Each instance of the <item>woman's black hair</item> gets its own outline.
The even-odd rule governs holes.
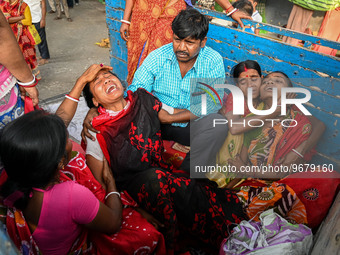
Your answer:
[[[274,73],[278,73],[283,75],[288,85],[288,87],[293,87],[293,85],[289,77],[288,76],[288,75],[281,71],[274,71],[268,74],[263,78],[265,78],[269,75]]]
[[[68,135],[65,124],[61,118],[56,115],[48,113],[42,110],[36,110],[20,117],[5,126],[1,133],[0,140],[0,157],[8,178],[0,190],[0,194],[5,198],[18,191],[24,194],[14,202],[14,206],[22,210],[27,206],[29,195],[33,187],[38,188],[44,188],[47,184],[51,182],[56,175],[58,170],[58,165],[63,157],[66,153],[66,146]]]
[[[85,99],[86,103],[89,108],[91,108],[95,107],[95,106],[92,99],[93,99],[94,96],[90,90],[90,83],[91,82],[87,83],[83,89],[83,95]],[[121,83],[124,89],[126,88],[126,82],[121,80],[116,74],[111,71],[109,71],[112,75],[116,77]]]
[[[187,8],[189,9],[182,10],[175,18],[172,23],[172,29],[174,34],[181,39],[187,38],[187,37],[202,41],[207,35],[209,27],[209,22],[206,16],[202,14],[196,10],[192,8]]]
[[[248,69],[253,69],[257,71],[260,77],[262,76],[262,73],[260,65],[256,61],[252,60],[248,60],[241,62],[234,66],[231,71],[231,75],[235,80],[236,84],[237,82],[237,80],[242,72],[244,72]]]
[[[93,95],[91,91],[90,90],[90,83],[87,83],[83,89],[83,95],[85,99],[86,103],[89,108],[91,108],[95,107],[95,106],[92,100],[93,99]]]
[[[247,0],[239,0],[235,2],[232,5],[233,7],[238,9],[238,10],[243,12],[247,14],[251,17],[254,11],[253,6],[251,2]]]

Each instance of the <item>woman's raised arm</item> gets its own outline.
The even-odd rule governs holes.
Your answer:
[[[74,116],[75,113],[78,105],[79,98],[81,94],[83,89],[87,83],[93,81],[96,77],[99,71],[105,69],[112,70],[112,67],[104,65],[93,64],[78,78],[74,86],[68,95],[64,96],[66,97],[61,104],[57,110],[55,114],[62,118],[66,126],[68,126]]]

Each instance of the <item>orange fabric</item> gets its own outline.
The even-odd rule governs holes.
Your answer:
[[[172,42],[172,33],[171,24],[173,20],[181,10],[185,9],[186,5],[184,0],[179,0],[175,3],[169,6],[165,4],[169,1],[165,0],[136,0],[133,10],[131,20],[129,40],[127,44],[128,50],[128,73],[127,82],[131,85],[135,71],[136,71],[140,56],[142,52],[145,43],[145,46],[139,65],[140,66],[148,54],[152,51],[168,43]]]
[[[242,186],[240,191],[237,194],[240,199],[245,205],[246,212],[248,217],[256,221],[260,221],[259,217],[262,212],[272,208],[278,213],[284,217],[291,222],[302,224],[307,224],[307,218],[306,209],[304,205],[293,190],[287,185],[283,185],[276,182],[273,182],[270,186],[261,188],[256,185],[248,186]]]
[[[304,33],[311,18],[314,11],[306,9],[298,5],[294,5],[292,9],[288,20],[287,29],[289,29],[303,33]],[[290,37],[288,37],[284,36],[282,41],[292,45],[298,45],[299,41],[300,40]]]
[[[318,34],[318,36],[324,38],[335,41],[340,42],[340,8],[330,11],[326,12],[325,16]],[[315,45],[314,50],[322,53],[327,54],[334,56],[336,55],[337,50],[331,48],[318,45]]]

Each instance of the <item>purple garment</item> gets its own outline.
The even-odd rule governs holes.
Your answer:
[[[185,0],[186,4],[189,6],[193,7],[191,0]]]
[[[270,210],[263,212],[260,216],[261,222],[246,221],[242,221],[238,226],[233,229],[233,233],[223,242],[220,251],[220,255],[233,254],[290,254],[289,252],[293,250],[298,254],[307,254],[312,244],[312,233],[310,228],[302,224],[292,224],[287,221],[270,209]]]

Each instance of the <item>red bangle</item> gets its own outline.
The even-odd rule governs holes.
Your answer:
[[[38,80],[37,80],[31,85],[25,86],[19,85],[24,88],[29,88],[34,87],[38,84]]]
[[[73,97],[67,94],[66,93],[65,97],[75,102],[79,102],[79,99]]]
[[[232,5],[230,6],[226,9],[226,12],[229,12],[229,9],[234,7]]]
[[[236,8],[233,9],[233,10],[226,14],[226,16],[230,16],[239,10]]]

